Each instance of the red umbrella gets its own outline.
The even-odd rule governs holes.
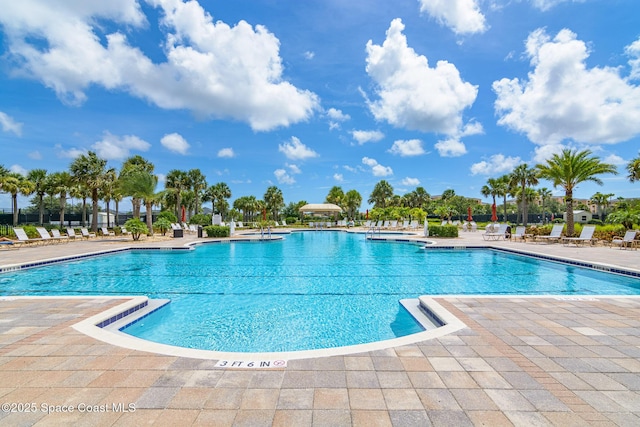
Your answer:
[[[366,213],[366,218],[368,221],[369,212],[367,208]]]
[[[491,205],[492,214],[491,221],[493,222],[497,221],[498,217],[497,219],[496,207],[495,203]]]
[[[467,220],[469,221],[473,221],[472,214],[472,209],[469,205],[468,210],[468,216]]]
[[[183,205],[181,208],[181,220],[182,222],[186,222],[186,215],[185,208]]]

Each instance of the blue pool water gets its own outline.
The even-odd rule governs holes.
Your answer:
[[[186,347],[239,352],[285,351],[343,346],[394,338],[423,330],[399,304],[398,300],[428,294],[597,294],[640,295],[640,280],[567,265],[488,250],[422,250],[418,245],[406,243],[365,242],[363,235],[327,231],[294,233],[281,241],[203,245],[192,251],[135,251],[0,275],[0,295],[146,295],[152,298],[170,298],[170,304],[126,329],[127,333],[149,340]]]

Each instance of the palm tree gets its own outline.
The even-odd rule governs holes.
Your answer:
[[[493,200],[493,205],[496,205],[496,196],[500,195],[499,188],[499,180],[495,178],[489,178],[486,185],[481,188],[481,194],[485,197],[491,196]]]
[[[43,226],[44,212],[44,205],[43,200],[47,190],[46,184],[47,172],[45,169],[32,169],[27,175],[27,179],[31,181],[34,185],[34,192],[38,198],[39,220],[39,224]]]
[[[358,191],[354,189],[347,192],[344,196],[344,205],[347,210],[348,218],[354,219],[356,214],[361,206],[362,201],[362,197]]]
[[[638,156],[630,161],[627,166],[626,168],[629,174],[627,178],[631,181],[630,182],[640,181],[640,156]]]
[[[278,219],[278,213],[280,209],[284,206],[284,200],[282,191],[278,187],[274,186],[269,186],[264,195],[264,201],[266,209],[272,212],[273,219],[277,221]]]
[[[105,181],[105,170],[107,161],[98,157],[95,152],[90,151],[86,154],[81,155],[74,160],[70,166],[70,170],[76,181],[82,183],[90,191],[92,202],[92,221],[91,228],[93,232],[97,232],[98,222],[98,212],[99,192]]]
[[[527,195],[527,188],[538,184],[538,171],[534,168],[529,168],[527,164],[523,163],[514,168],[511,174],[511,187],[520,187],[522,198],[521,197],[522,205],[522,215],[523,225],[526,226],[528,221],[528,205],[529,201]]]
[[[597,192],[591,196],[590,202],[597,206],[598,215],[600,220],[604,221],[604,210],[609,204],[609,199],[615,195],[611,193],[605,194],[599,193],[601,192]]]
[[[9,173],[3,178],[2,187],[3,191],[11,194],[12,198],[13,226],[16,227],[18,224],[18,212],[19,214],[17,198],[18,194],[21,194],[26,196],[32,194],[35,188],[34,184],[21,174],[13,172],[14,173]]]
[[[132,172],[137,171],[153,174],[155,167],[151,162],[139,155],[135,155],[125,160],[122,165],[119,176],[119,179],[125,175]],[[132,196],[132,207],[134,217],[139,218],[140,214],[142,200],[138,197]],[[123,194],[126,196],[131,196],[130,194]]]
[[[188,188],[188,176],[186,172],[174,169],[167,174],[165,184],[165,188],[171,191],[175,197],[175,213],[177,218],[181,219],[181,193]]]
[[[497,179],[496,185],[497,197],[503,197],[503,222],[507,222],[507,213],[508,215],[507,207],[507,197],[509,194],[509,189],[510,175],[503,175]]]
[[[107,217],[107,227],[110,227],[110,201],[112,200],[113,194],[117,185],[118,175],[117,177],[115,169],[111,168],[105,172],[103,185],[100,189],[100,195],[101,199],[105,202]]]
[[[152,221],[152,207],[156,200],[155,190],[157,185],[158,180],[157,176],[147,170],[141,169],[132,169],[121,175],[119,181],[119,185],[122,193],[145,202],[146,208],[146,222],[149,233],[153,234]]]
[[[334,204],[338,206],[343,207],[343,203],[345,195],[342,188],[339,186],[333,186],[330,190],[325,199],[325,203]]]
[[[552,195],[552,193],[548,188],[544,187],[538,190],[538,194],[541,200],[541,205],[543,213],[543,224],[546,220],[546,210],[547,202],[550,198]]]
[[[565,191],[566,214],[567,228],[567,235],[571,236],[574,232],[573,197],[573,191],[579,183],[586,181],[592,181],[602,186],[602,182],[596,175],[610,173],[617,174],[616,166],[601,162],[598,157],[590,157],[592,153],[590,150],[577,151],[577,150],[564,149],[561,154],[554,154],[551,159],[547,159],[546,164],[540,164],[536,166],[540,177],[552,181],[554,187],[561,186]]]
[[[82,203],[81,224],[84,227],[86,224],[86,217],[87,219],[86,210],[86,199],[91,195],[85,185],[77,181],[75,177],[71,176],[71,188],[69,189],[69,193],[72,198],[77,198],[82,199]]]
[[[394,193],[393,186],[385,180],[381,180],[375,185],[373,190],[370,195],[368,201],[369,204],[373,204],[373,208],[385,208],[388,204]]]
[[[216,210],[216,202],[222,200],[230,198],[232,195],[231,191],[228,185],[223,182],[219,182],[207,188],[203,196],[203,201],[210,201],[212,204],[212,214],[215,214]],[[235,207],[241,211],[246,212],[246,205],[242,208]],[[238,202],[242,204],[244,202]]]
[[[59,198],[59,204],[60,226],[64,226],[65,211],[67,195],[71,188],[72,177],[68,172],[64,171],[65,172],[55,172],[47,176],[47,186],[51,194],[56,194]]]
[[[0,165],[0,191],[2,191],[3,187],[4,178],[5,178],[8,176],[9,172],[10,171],[3,166],[5,165]]]
[[[189,183],[191,188],[194,193],[195,198],[194,203],[195,207],[194,214],[198,214],[201,210],[201,200],[202,192],[207,186],[206,178],[199,169],[190,169],[187,173],[189,179]]]

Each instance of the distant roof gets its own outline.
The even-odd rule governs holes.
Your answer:
[[[342,212],[342,210],[338,205],[332,204],[327,203],[325,204],[307,204],[303,206],[299,209],[300,212],[321,213],[329,213]]]

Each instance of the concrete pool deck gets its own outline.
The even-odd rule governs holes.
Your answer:
[[[78,332],[72,325],[122,303],[124,299],[78,298],[0,299],[0,425],[136,425],[148,423],[159,425],[313,426],[520,425],[605,425],[640,426],[640,297],[460,297],[450,296],[433,298],[467,326],[446,336],[398,347],[355,354],[288,361],[285,369],[216,369],[216,361],[148,353],[108,344]],[[431,239],[444,246],[496,246],[597,263],[640,271],[640,251],[507,242],[484,242],[480,233],[462,233],[459,239]],[[0,266],[133,246],[176,246],[197,240],[188,234],[182,239],[134,243],[111,238],[0,251]]]

